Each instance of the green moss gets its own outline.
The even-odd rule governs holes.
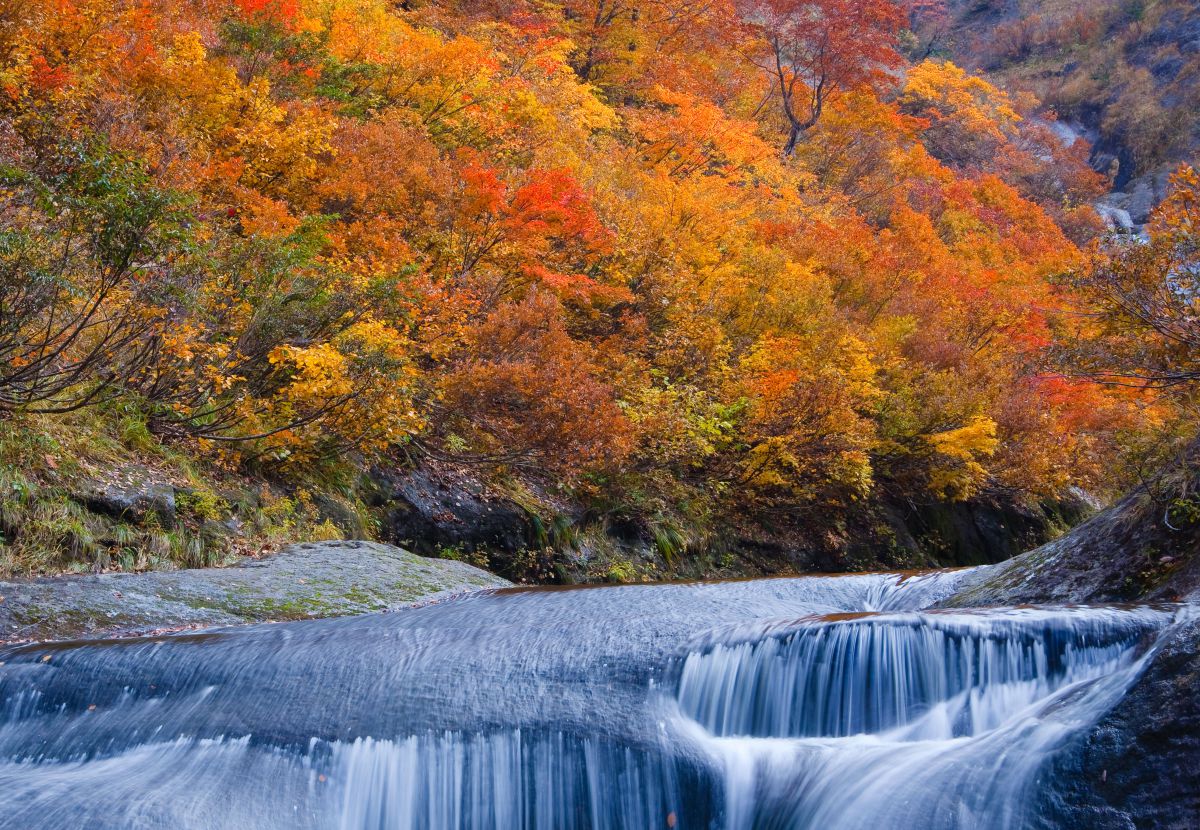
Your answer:
[[[639,575],[635,566],[631,563],[627,561],[617,561],[611,563],[604,577],[605,581],[613,583],[629,583],[639,581]]]
[[[200,520],[216,521],[228,517],[230,510],[229,502],[207,487],[199,487],[194,489],[176,490],[176,507],[181,514]]]

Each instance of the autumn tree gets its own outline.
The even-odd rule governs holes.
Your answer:
[[[771,81],[774,97],[787,124],[783,155],[791,156],[801,136],[819,121],[827,103],[845,91],[861,86],[880,86],[888,82],[888,72],[902,62],[896,50],[898,33],[905,20],[902,10],[890,0],[745,0],[739,5],[743,20],[765,48],[754,52],[752,58]]]
[[[8,164],[0,168],[0,286],[0,415],[13,412],[67,412],[119,394],[151,357],[149,343],[161,323],[154,302],[170,293],[172,226],[180,207],[178,197],[154,188],[137,163],[99,147],[67,145],[44,148],[40,170],[23,171]],[[9,135],[19,148],[22,139]]]
[[[537,292],[524,301],[499,308],[476,330],[460,363],[446,377],[438,405],[446,414],[438,419],[446,431],[443,437],[449,450],[464,450],[477,458],[519,467],[547,468],[570,478],[589,468],[616,466],[629,451],[627,420],[617,406],[613,389],[605,383],[586,346],[573,340],[565,330],[556,300]]]
[[[1143,243],[1114,242],[1104,253],[1073,275],[1071,283],[1083,299],[1088,315],[1075,348],[1065,353],[1070,371],[1110,383],[1162,390],[1185,396],[1194,395],[1200,376],[1200,173],[1187,165],[1179,170],[1172,181],[1174,190],[1153,217],[1149,240]]]
[[[984,79],[969,73],[949,61],[939,62],[926,60],[909,71],[899,100],[902,111],[929,121],[923,132],[926,145],[935,157],[950,165],[965,169],[980,169],[988,163],[1015,133],[1021,118],[1007,94]]]

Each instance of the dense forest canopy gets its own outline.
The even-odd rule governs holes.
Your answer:
[[[1178,427],[1182,402],[1157,373],[1146,383],[1097,382],[1146,375],[1129,369],[1129,331],[1104,313],[1103,274],[1133,266],[1152,281],[1166,242],[1133,255],[1102,243],[1104,225],[1090,204],[1109,184],[1087,166],[1087,147],[1063,143],[1032,101],[942,60],[909,60],[911,6],[879,0],[534,0],[513,3],[355,0],[7,0],[0,24],[0,419],[52,417],[87,407],[133,406],[151,435],[221,465],[306,482],[384,458],[434,457],[547,481],[600,509],[703,523],[724,512],[839,506],[894,490],[953,500],[996,489],[1049,497],[1074,484],[1104,495],[1125,486],[1130,465],[1117,448],[1153,444]],[[1137,359],[1155,372],[1179,337],[1161,329]]]

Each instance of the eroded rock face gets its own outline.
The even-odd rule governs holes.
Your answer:
[[[1167,639],[1146,670],[1120,702],[1082,742],[1058,761],[1051,777],[1059,784],[1048,793],[1041,813],[1046,827],[1129,828],[1153,828],[1157,830],[1191,830],[1200,825],[1200,619],[1180,625]]]
[[[58,639],[139,634],[157,630],[348,615],[387,610],[456,593],[509,585],[505,580],[462,562],[426,559],[396,547],[368,542],[321,542],[294,545],[263,559],[246,560],[235,567],[57,577],[0,583],[0,641]]]
[[[1054,537],[1062,528],[1079,523],[1093,508],[1080,497],[1066,496],[1056,502],[1041,504],[987,497],[980,497],[960,502],[936,502],[913,506],[902,515],[906,529],[940,566],[949,567],[989,564],[1008,560]]]
[[[378,471],[373,476],[375,504],[381,511],[384,537],[390,542],[410,546],[419,553],[432,554],[444,549],[513,553],[527,548],[534,543],[533,527],[529,514],[512,501],[490,491],[478,482],[459,477],[452,479],[434,475],[424,469],[391,473]]]
[[[1048,604],[1150,600],[1176,601],[1200,596],[1200,521],[1183,527],[1171,527],[1163,518],[1161,508],[1138,494],[1099,514],[1058,539],[1008,561],[978,570],[951,602],[958,606],[1012,605],[1025,603]]]

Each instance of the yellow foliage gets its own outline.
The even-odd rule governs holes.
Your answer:
[[[965,426],[929,435],[927,439],[936,456],[930,475],[930,488],[935,492],[946,497],[958,500],[967,498],[976,492],[989,475],[980,460],[994,456],[1000,445],[997,435],[997,425],[989,416],[981,415],[975,417]]]
[[[941,121],[951,121],[969,133],[990,136],[997,140],[1004,140],[1008,129],[1021,120],[1007,94],[981,77],[970,74],[950,61],[940,62],[926,60],[909,71],[901,97],[901,104],[916,110],[919,114]]]
[[[285,390],[288,397],[295,401],[323,402],[333,400],[352,392],[353,386],[347,374],[347,360],[332,344],[325,343],[309,347],[281,346],[275,349],[270,356],[271,364],[286,364],[293,372],[292,379]]]

